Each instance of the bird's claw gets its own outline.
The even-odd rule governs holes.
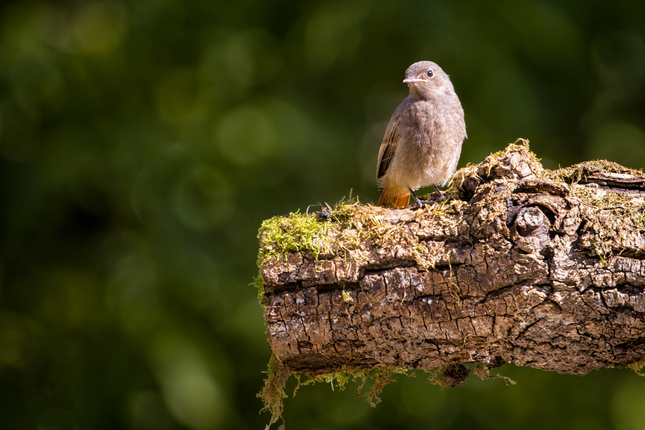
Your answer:
[[[439,196],[435,198],[434,196],[427,200],[421,199],[415,195],[415,193],[409,188],[411,195],[416,202],[409,207],[412,209],[418,209],[422,208],[426,205],[443,202],[449,198],[444,194],[435,186],[436,191],[438,192]]]

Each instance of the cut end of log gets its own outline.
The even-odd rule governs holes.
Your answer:
[[[581,374],[604,367],[626,366],[645,357],[645,174],[603,160],[583,163],[554,171],[544,169],[526,142],[509,147],[457,172],[448,191],[450,200],[420,208],[389,209],[353,203],[312,214],[294,214],[265,221],[260,231],[260,289],[270,343],[278,359],[292,371],[312,375],[386,367],[427,370],[466,363],[481,363],[489,368],[508,363],[564,373]]]

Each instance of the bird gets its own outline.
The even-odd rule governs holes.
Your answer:
[[[443,199],[443,195],[436,185],[444,186],[455,172],[460,156],[463,142],[467,137],[463,108],[449,77],[436,63],[429,61],[421,61],[413,64],[406,70],[403,82],[409,86],[409,94],[395,110],[387,126],[379,151],[377,165],[377,180],[380,191],[378,206],[397,208],[408,206],[411,194],[417,206],[421,207],[425,204],[413,192],[422,187],[433,185]]]

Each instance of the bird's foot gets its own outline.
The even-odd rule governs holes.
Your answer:
[[[426,206],[426,205],[430,205],[438,203],[440,203],[445,200],[439,197],[432,197],[429,199],[421,199],[419,198],[415,199],[415,203],[409,206],[409,208],[414,209],[420,209]]]
[[[419,198],[410,190],[412,196],[415,201],[415,202],[412,206],[411,204],[411,208],[422,208],[424,205],[430,203],[426,200],[423,200]]]
[[[446,201],[448,198],[435,184],[434,187],[435,189],[439,195],[438,203],[439,202]]]
[[[415,195],[415,194],[409,187],[409,190],[415,202],[414,204],[410,205],[410,209],[418,209],[422,208],[426,205],[443,202],[447,200],[448,198],[444,193],[435,186],[436,191],[440,195],[436,196],[432,196],[428,199],[421,199]]]

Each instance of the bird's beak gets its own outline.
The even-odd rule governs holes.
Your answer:
[[[407,78],[403,80],[403,83],[409,84],[414,83],[427,83],[427,81],[422,79],[414,78]]]

